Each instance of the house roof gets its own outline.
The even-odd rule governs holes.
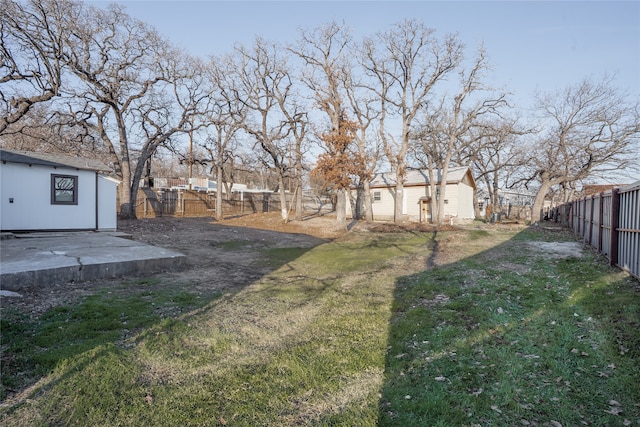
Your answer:
[[[638,189],[640,189],[640,181],[637,181],[624,187],[620,189],[625,192],[630,191],[634,191]]]
[[[63,167],[81,170],[101,171],[104,172],[110,171],[110,168],[100,161],[86,158],[47,153],[42,153],[23,151],[4,149],[0,149],[0,160],[4,163],[19,163],[33,165],[38,165],[56,167]]]
[[[456,184],[462,182],[467,176],[469,179],[471,184],[475,189],[475,181],[468,167],[453,167],[448,170],[447,177],[447,184]],[[412,186],[427,185],[429,182],[429,174],[427,170],[408,170],[406,176],[403,186]],[[396,173],[376,173],[370,183],[370,187],[391,187],[396,185]],[[437,172],[437,183],[440,183],[442,179],[442,170],[438,169]]]
[[[610,190],[617,187],[623,186],[619,184],[587,184],[583,186],[582,194],[583,192],[583,197],[590,196],[594,194],[598,194],[602,192]]]

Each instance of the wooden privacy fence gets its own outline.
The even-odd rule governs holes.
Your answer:
[[[216,194],[208,192],[189,190],[154,190],[150,188],[142,188],[138,191],[136,206],[136,217],[141,218],[150,218],[166,216],[179,216],[192,217],[215,216]],[[281,212],[280,196],[272,192],[233,192],[229,199],[223,196],[223,212],[225,216],[247,214],[252,213]],[[303,201],[303,210],[311,212],[324,212],[333,208],[330,202],[317,197],[304,196]],[[287,203],[291,209],[295,211],[290,205],[293,195],[287,192]],[[117,200],[118,207],[121,201]]]
[[[640,279],[640,182],[627,187],[616,188],[559,206],[552,214],[552,218],[570,228],[586,242],[608,258],[612,266],[617,266]]]
[[[208,216],[215,216],[216,194],[201,191],[183,190],[176,190],[154,191],[150,189],[139,189],[136,205],[136,217],[143,218],[169,216],[189,216],[193,217]],[[263,193],[233,193],[230,199],[223,198],[223,210],[225,215],[231,215],[249,213],[280,211],[280,203],[278,195],[270,192]]]

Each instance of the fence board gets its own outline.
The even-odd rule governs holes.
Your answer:
[[[215,216],[216,198],[215,193],[187,190],[166,190],[154,192],[150,188],[139,192],[136,205],[136,216],[142,218],[168,216]],[[223,208],[225,215],[262,212],[279,211],[280,202],[278,198],[270,193],[245,193],[241,196],[234,193],[232,199],[223,199]]]
[[[569,210],[568,223],[562,223],[569,228],[586,243],[592,246],[609,259],[610,263],[628,272],[636,277],[640,278],[640,182],[631,186],[619,189],[615,189],[569,203],[558,208],[558,212],[565,212]]]
[[[618,232],[618,266],[623,269],[630,272],[640,278],[640,185],[638,188],[620,191],[619,198],[620,210]]]
[[[600,249],[603,254],[609,259],[611,259],[610,255],[611,237],[612,230],[611,229],[611,205],[612,199],[611,192],[606,192],[608,193],[603,194],[601,198],[602,215],[601,238],[601,244]]]
[[[136,217],[141,218],[149,218],[167,216],[215,216],[215,193],[208,193],[203,191],[187,190],[161,190],[155,191],[150,188],[141,188],[138,193],[136,205]],[[252,213],[281,212],[279,195],[269,192],[244,192],[243,194],[233,193],[230,199],[223,199],[223,211],[225,216]],[[333,209],[331,201],[316,197],[304,196],[303,201],[303,210],[311,212],[327,212]],[[287,204],[291,203],[292,194],[287,193]],[[121,201],[117,200],[117,204],[119,207]]]

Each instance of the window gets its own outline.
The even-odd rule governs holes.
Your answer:
[[[51,174],[51,204],[55,204],[78,205],[78,177],[70,175],[59,175]]]
[[[380,202],[381,200],[381,191],[374,191],[373,194],[373,201],[376,202]]]

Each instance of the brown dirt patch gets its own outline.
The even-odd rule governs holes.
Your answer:
[[[180,286],[189,291],[205,295],[220,292],[233,291],[249,284],[278,266],[264,262],[263,250],[273,248],[311,248],[344,234],[335,230],[335,218],[323,216],[307,218],[303,221],[294,221],[284,224],[277,213],[267,213],[229,218],[219,222],[210,217],[198,218],[167,217],[118,222],[118,230],[128,234],[131,239],[153,245],[175,250],[187,256],[186,268],[150,275],[146,275],[144,279],[152,280],[157,287],[173,287]],[[142,278],[126,277],[118,279],[109,279],[87,282],[55,283],[46,287],[22,287],[19,297],[2,297],[2,307],[17,309],[35,318],[53,307],[70,304],[84,297],[106,290],[110,292],[138,292],[136,284]]]
[[[283,223],[278,212],[227,217],[222,222],[210,217],[167,217],[119,221],[117,230],[128,234],[132,239],[152,245],[175,250],[187,256],[186,268],[144,276],[144,280],[152,280],[155,287],[181,287],[188,291],[208,295],[218,292],[232,292],[246,286],[279,266],[264,261],[264,250],[276,248],[311,248],[328,241],[346,236],[347,230],[336,230],[335,215],[308,215],[303,220]],[[15,308],[36,317],[53,307],[70,304],[82,298],[105,290],[109,292],[139,292],[137,282],[143,278],[128,277],[88,282],[55,283],[46,287],[21,287],[20,297],[2,297],[2,308]],[[353,221],[348,224],[349,231],[380,233],[407,232],[434,232],[435,228],[426,224],[410,223],[399,225],[388,223],[371,223]],[[447,226],[445,230],[452,230],[456,228]]]

